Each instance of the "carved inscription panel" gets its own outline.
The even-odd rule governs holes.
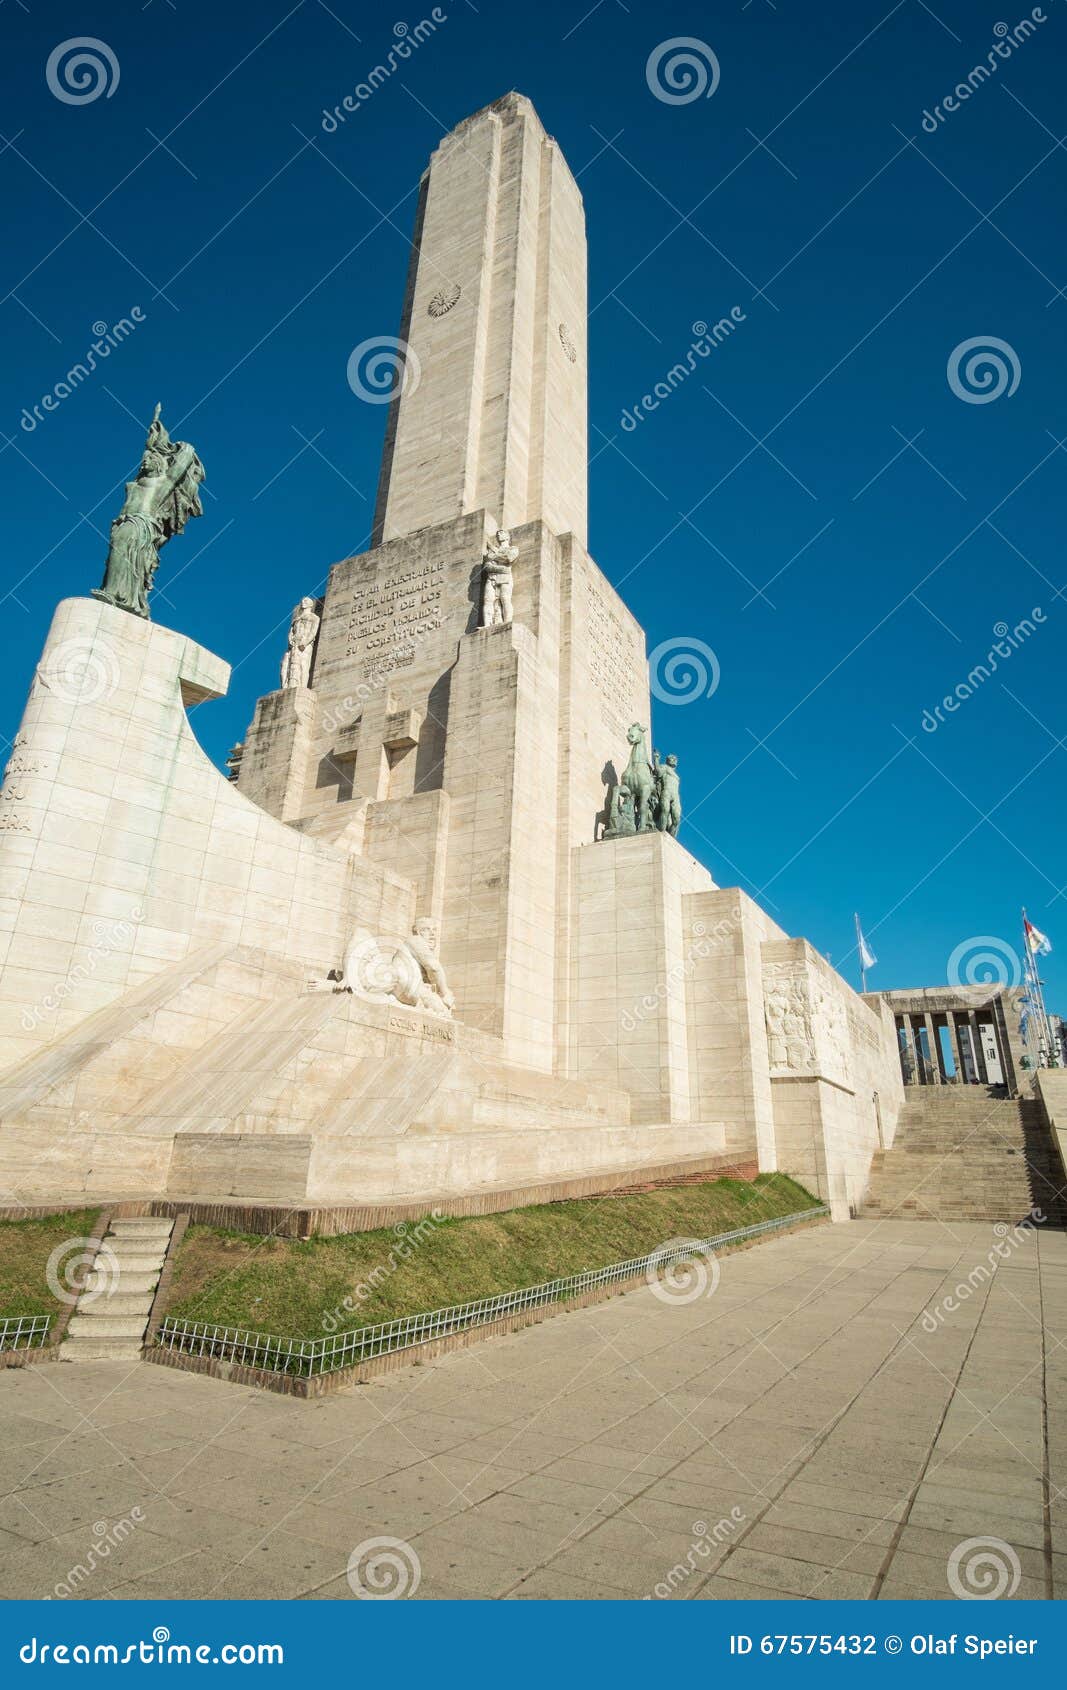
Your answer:
[[[632,720],[637,698],[640,694],[644,671],[644,655],[640,638],[631,626],[620,617],[606,598],[591,587],[588,599],[587,645],[581,659],[599,695],[603,723],[616,735],[624,735]]]
[[[366,679],[412,665],[421,643],[441,626],[444,619],[444,561],[440,561],[376,577],[355,590],[348,617],[345,654],[361,658]]]

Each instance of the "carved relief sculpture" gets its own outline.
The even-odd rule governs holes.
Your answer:
[[[437,951],[437,931],[434,922],[424,918],[416,922],[411,938],[400,942],[378,939],[366,929],[356,928],[346,950],[337,990],[346,990],[372,1002],[401,1004],[444,1018],[451,1018],[455,1001]]]
[[[483,555],[480,624],[482,628],[508,624],[512,621],[513,566],[518,556],[518,548],[512,544],[509,530],[498,529],[487,545]]]
[[[282,659],[280,676],[282,689],[307,688],[310,684],[311,663],[321,620],[316,610],[316,600],[305,596],[294,609],[288,636],[287,648]]]
[[[454,997],[449,987],[446,974],[438,954],[439,937],[436,924],[427,918],[421,918],[415,922],[413,933],[407,942],[407,949],[418,964],[421,972],[421,987],[417,1006],[438,1014],[451,1015],[454,1008]]]
[[[173,536],[182,532],[188,519],[204,514],[197,487],[205,478],[204,468],[194,448],[186,442],[172,441],[160,418],[160,407],[157,403],[136,480],[126,484],[126,497],[121,511],[111,524],[109,548],[102,585],[92,593],[97,599],[148,619],[148,598],[158,564],[159,549]]]
[[[794,972],[781,973],[776,970],[765,976],[765,1012],[768,1036],[771,1073],[811,1074],[816,1068],[814,1038],[810,1004],[804,978]]]

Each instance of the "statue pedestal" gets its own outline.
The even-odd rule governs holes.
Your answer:
[[[512,623],[477,630],[461,639],[450,688],[449,729],[443,779],[451,804],[441,953],[465,1021],[504,1038],[513,1060],[549,1070],[553,1060],[553,1004],[557,923],[555,808],[558,763],[555,735],[545,731],[558,717],[559,689],[556,669],[540,661],[539,641],[527,627]]]
[[[239,786],[241,793],[282,821],[292,821],[301,814],[314,746],[317,706],[316,693],[310,688],[287,688],[277,690],[259,699],[245,743],[240,769]]]

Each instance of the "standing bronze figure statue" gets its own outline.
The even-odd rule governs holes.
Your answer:
[[[660,771],[658,798],[657,825],[659,831],[665,831],[673,836],[677,835],[682,813],[680,794],[680,783],[677,766],[678,760],[676,755],[670,753]]]
[[[190,517],[203,515],[198,489],[206,474],[195,449],[186,442],[172,441],[160,418],[161,407],[157,404],[146,438],[145,449],[136,479],[126,485],[126,497],[121,511],[111,524],[109,548],[102,585],[93,591],[93,596],[138,616],[149,618],[148,598],[159,559],[159,549],[169,538],[181,533]]]

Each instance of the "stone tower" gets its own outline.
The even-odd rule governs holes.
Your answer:
[[[586,242],[582,198],[556,142],[547,136],[529,100],[513,92],[464,121],[443,140],[423,177],[400,333],[408,349],[408,387],[390,412],[373,535],[377,544],[480,509],[491,510],[509,530],[540,517],[557,534],[571,533],[584,546],[587,526]]]
[[[565,162],[527,98],[513,92],[464,121],[440,143],[423,178],[401,325],[408,371],[389,408],[372,548],[331,570],[309,687],[278,691],[261,700],[245,744],[238,789],[282,819],[416,880],[420,913],[440,922],[443,954],[463,1019],[504,1039],[514,1059],[544,1069],[567,1070],[571,851],[592,838],[604,799],[603,771],[632,721],[650,719],[643,632],[585,550],[587,497],[586,244],[581,196]],[[505,626],[478,627],[479,583],[486,540],[504,526],[517,544],[514,620]]]

